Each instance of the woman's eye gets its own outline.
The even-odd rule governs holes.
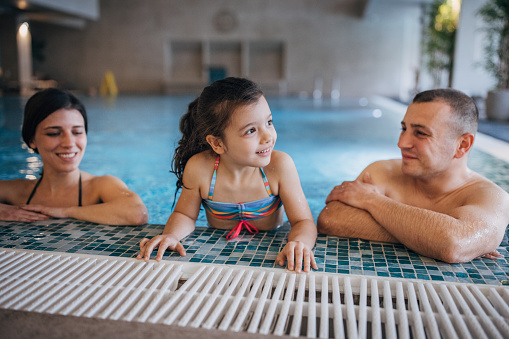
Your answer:
[[[46,133],[46,135],[52,137],[57,136],[60,134],[57,132],[53,132],[55,133]]]

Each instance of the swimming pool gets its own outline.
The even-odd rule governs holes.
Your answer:
[[[291,155],[297,166],[304,190],[316,219],[330,188],[341,180],[354,179],[361,169],[374,160],[398,156],[397,141],[400,117],[396,114],[386,114],[369,104],[366,98],[360,101],[355,99],[345,100],[338,106],[325,102],[318,104],[312,101],[287,98],[269,98],[278,137],[276,148]],[[87,109],[89,120],[88,147],[81,166],[82,170],[98,175],[111,174],[123,179],[130,188],[141,196],[149,211],[151,224],[164,224],[170,213],[174,194],[175,176],[168,172],[174,148],[180,136],[178,125],[180,117],[193,97],[123,96],[113,100],[98,98],[81,97]],[[7,97],[1,99],[0,134],[0,165],[2,169],[0,179],[33,178],[40,174],[41,164],[37,157],[26,150],[20,138],[24,99]],[[206,226],[203,212],[199,219],[198,225]]]
[[[302,185],[315,219],[324,205],[325,198],[333,186],[342,181],[354,179],[366,165],[376,160],[399,157],[400,153],[397,147],[401,118],[401,114],[382,107],[377,103],[366,98],[343,99],[339,105],[327,101],[319,102],[294,98],[268,98],[278,136],[276,149],[286,152],[293,158],[299,173]],[[80,169],[96,175],[111,174],[120,178],[144,200],[149,212],[149,224],[164,224],[171,212],[176,177],[169,172],[174,147],[181,136],[178,128],[179,120],[193,97],[187,96],[174,97],[154,96],[122,96],[115,99],[92,98],[81,96],[89,116],[88,146]],[[36,155],[27,151],[21,139],[20,130],[24,100],[18,97],[0,97],[0,179],[33,178],[40,174],[42,164]],[[509,191],[507,163],[473,149],[470,164],[473,169],[481,172]],[[197,226],[206,226],[205,216],[202,210]],[[487,161],[498,170],[493,171],[491,166],[486,166]]]
[[[120,178],[142,197],[150,214],[149,224],[135,227],[100,225],[72,219],[52,220],[28,224],[16,222],[0,222],[0,248],[128,257],[136,256],[140,239],[160,234],[171,211],[174,193],[175,178],[169,171],[173,148],[180,136],[178,122],[192,97],[122,96],[115,100],[81,97],[89,114],[88,146],[81,168],[96,175],[111,174]],[[325,101],[321,103],[293,98],[267,98],[272,110],[278,137],[276,148],[291,155],[299,171],[301,182],[315,220],[323,207],[325,198],[334,185],[344,180],[352,180],[368,164],[376,160],[400,156],[397,141],[404,107],[388,105],[379,98],[342,100],[339,106]],[[402,245],[341,238],[319,234],[316,242],[315,255],[320,272],[351,274],[434,281],[448,281],[498,285],[509,283],[509,253],[506,247],[498,247],[505,259],[495,261],[487,259],[452,265],[421,256]],[[226,241],[225,231],[207,228],[205,216],[202,210],[195,231],[181,241],[187,250],[186,258],[174,253],[165,254],[164,260],[280,268],[275,262],[276,255],[285,244],[289,228],[287,223],[281,228],[256,235],[243,234],[234,241]],[[0,98],[0,179],[35,177],[40,173],[40,160],[24,148],[20,135],[24,100],[13,97]],[[481,145],[476,141],[470,160],[470,166],[509,191],[509,160],[502,160],[478,149]],[[509,154],[506,143],[501,153]],[[498,150],[489,144],[486,150],[493,151]]]

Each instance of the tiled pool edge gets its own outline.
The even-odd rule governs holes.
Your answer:
[[[319,234],[314,251],[319,268],[318,272],[362,275],[433,281],[443,281],[495,285],[503,285],[509,281],[509,253],[505,246],[498,249],[506,257],[495,261],[488,259],[477,259],[470,262],[458,264],[449,264],[419,255],[400,244],[394,244],[341,238]],[[20,249],[124,257],[135,257],[138,252],[138,243],[142,238],[155,236],[162,231],[164,225],[146,225],[137,227],[103,225],[68,219],[31,223],[0,222],[0,247]],[[254,235],[244,233],[235,241],[225,240],[226,231],[209,228],[197,227],[195,231],[181,241],[187,250],[187,257],[181,257],[173,252],[162,259],[180,262],[220,264],[285,269],[274,262],[279,251],[286,243],[288,225],[279,229]],[[154,253],[151,258],[156,258]]]

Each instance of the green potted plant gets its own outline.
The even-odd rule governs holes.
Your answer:
[[[447,87],[452,87],[452,72],[454,64],[454,60],[455,38],[459,14],[459,7],[455,8],[452,0],[435,0],[427,6],[427,21],[425,33],[423,37],[423,50],[425,65],[432,78],[434,88],[442,87],[442,80],[444,73],[447,75]]]
[[[489,91],[486,101],[486,114],[488,119],[499,120],[509,120],[509,0],[488,0],[480,9],[478,14],[484,22],[484,30],[486,33],[486,37],[484,49],[485,54],[484,67],[497,81],[496,89]]]

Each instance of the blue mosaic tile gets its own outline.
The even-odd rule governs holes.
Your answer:
[[[356,239],[347,239],[319,234],[314,251],[320,272],[364,275],[435,281],[449,281],[496,285],[509,284],[509,253],[506,247],[501,247],[497,250],[507,257],[497,260],[477,259],[467,263],[449,264],[419,255],[399,244],[373,242]],[[152,237],[161,233],[164,225],[150,224],[136,227],[128,226],[110,226],[69,219],[56,219],[28,224],[17,222],[0,222],[0,247],[7,248],[26,249],[112,256],[135,257],[139,252],[138,242],[145,237]],[[284,269],[275,262],[277,254],[285,246],[289,228],[287,224],[278,229],[253,235],[246,233],[232,241],[225,240],[226,231],[203,227],[197,227],[194,232],[182,240],[187,253],[187,257],[180,257],[176,252],[166,253],[163,259],[184,262],[210,263]],[[498,161],[491,157],[484,164]],[[505,169],[509,174],[509,165],[503,163]],[[505,189],[509,189],[509,183],[505,182]],[[499,162],[493,166],[502,166]],[[151,258],[155,258],[155,252]]]

